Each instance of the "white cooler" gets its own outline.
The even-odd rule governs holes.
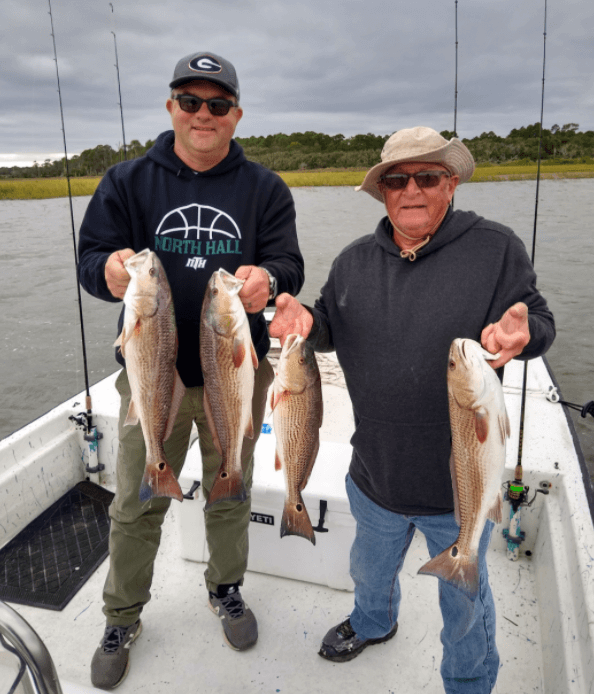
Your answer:
[[[315,532],[316,545],[301,537],[295,536],[280,537],[280,526],[285,496],[284,472],[275,470],[275,438],[273,430],[261,434],[255,452],[250,532],[248,570],[300,580],[345,590],[353,590],[353,583],[349,573],[349,561],[350,549],[355,536],[355,521],[351,514],[345,487],[345,478],[350,462],[352,449],[350,444],[322,441],[310,480],[302,495],[313,526],[319,530]],[[202,476],[200,448],[197,439],[189,450],[179,481],[184,494],[188,494],[194,487],[193,497],[173,506],[181,536],[182,556],[186,559],[202,562],[208,562],[208,550],[205,536],[203,511],[205,500],[200,487],[195,488]]]

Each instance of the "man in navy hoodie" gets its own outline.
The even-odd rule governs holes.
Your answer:
[[[471,153],[456,137],[448,142],[431,128],[418,127],[398,131],[386,141],[380,162],[368,172],[360,188],[385,204],[386,212],[373,234],[357,239],[338,255],[313,310],[305,307],[290,295],[279,295],[270,334],[283,340],[294,331],[308,338],[317,352],[335,350],[352,400],[356,430],[352,438],[353,452],[346,487],[358,530],[351,552],[351,572],[355,585],[355,605],[350,617],[331,629],[323,639],[319,655],[334,662],[350,661],[368,646],[386,641],[395,635],[401,597],[398,576],[414,531],[425,533],[431,557],[453,544],[460,533],[453,514],[454,502],[449,463],[451,446],[446,377],[449,347],[453,339],[464,337],[480,341],[487,351],[501,355],[490,364],[497,370],[514,357],[528,359],[544,354],[555,337],[554,318],[536,287],[536,276],[524,246],[511,229],[468,212],[451,210],[450,203],[457,185],[470,179],[475,167]],[[444,625],[441,637],[444,647],[441,671],[446,694],[489,694],[495,683],[500,662],[495,643],[495,608],[489,584],[485,556],[493,523],[487,520],[479,550],[480,594],[472,604],[458,588],[440,581],[439,596]]]
[[[177,368],[186,390],[173,431],[165,446],[168,459],[178,476],[186,455],[193,421],[197,425],[203,464],[202,488],[207,498],[220,464],[206,420],[202,403],[203,380],[199,352],[200,313],[206,286],[213,272],[221,268],[246,281],[239,295],[248,315],[253,343],[260,363],[255,376],[253,407],[254,439],[244,439],[242,458],[245,486],[250,490],[254,449],[264,416],[266,393],[274,375],[266,357],[270,344],[262,309],[280,292],[297,294],[303,285],[303,261],[297,241],[294,203],[289,189],[276,174],[246,159],[240,146],[232,138],[243,113],[239,103],[239,86],[233,64],[215,54],[202,52],[183,57],[176,65],[167,106],[174,130],[163,132],[145,157],[116,165],[105,174],[88,207],[80,232],[79,271],[81,285],[92,295],[113,303],[123,298],[130,278],[122,262],[147,247],[156,252],[163,264],[172,290],[179,342]],[[140,614],[150,595],[154,561],[158,550],[161,526],[171,500],[157,496],[148,505],[139,501],[139,489],[146,458],[141,426],[123,426],[130,401],[130,389],[125,368],[115,383],[121,396],[116,495],[110,509],[110,567],[103,594],[107,626],[90,668],[93,685],[111,690],[127,675],[129,647],[141,632]],[[250,499],[244,502],[224,501],[215,505],[204,516],[210,559],[205,573],[210,607],[222,621],[225,640],[233,649],[244,650],[257,642],[257,621],[239,591],[247,565]]]

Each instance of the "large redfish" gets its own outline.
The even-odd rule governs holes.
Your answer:
[[[244,437],[253,438],[252,405],[254,382],[254,371],[259,365],[252,341],[248,319],[238,294],[244,283],[223,269],[214,272],[209,281],[202,306],[200,332],[200,355],[204,379],[204,409],[215,447],[223,459],[205,508],[224,500],[246,501],[247,495],[243,479],[241,452]]]
[[[157,255],[148,248],[125,260],[124,265],[131,278],[124,297],[125,310],[123,328],[116,342],[124,358],[132,396],[127,416],[124,425],[135,425],[140,422],[146,446],[146,465],[139,495],[141,501],[146,501],[155,496],[172,497],[182,502],[182,492],[174,473],[166,458],[163,443],[171,433],[185,389],[176,368],[178,342],[172,295],[165,271]]]
[[[281,525],[280,536],[297,535],[309,539],[315,546],[315,537],[311,522],[301,494],[309,479],[319,450],[319,430],[322,424],[323,406],[320,374],[315,355],[309,343],[300,335],[290,334],[283,346],[276,371],[271,402],[276,440],[276,450],[275,467],[284,470],[287,491]]]
[[[502,499],[501,495],[502,475],[505,462],[505,444],[511,430],[505,406],[502,387],[498,377],[486,360],[496,358],[471,339],[455,339],[450,347],[447,378],[452,444],[450,464],[453,487],[456,520],[461,528],[455,543],[420,568],[419,573],[434,575],[460,589],[472,600],[476,598],[479,588],[478,547],[487,517],[500,524],[502,516]]]

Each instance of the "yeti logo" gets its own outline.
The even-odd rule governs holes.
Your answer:
[[[187,265],[194,268],[205,267],[206,259],[200,256],[207,256],[229,254],[241,254],[242,237],[239,228],[233,219],[226,213],[213,207],[195,204],[191,204],[170,211],[162,219],[155,233],[155,250],[177,253],[185,255],[198,257],[195,262],[204,261],[204,265]]]
[[[209,56],[201,56],[193,59],[189,64],[189,68],[197,72],[211,73],[218,73],[222,71],[222,67],[218,61]]]

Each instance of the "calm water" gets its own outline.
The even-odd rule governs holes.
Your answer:
[[[84,384],[69,207],[67,198],[38,201],[0,201],[0,235],[3,251],[0,261],[0,332],[2,343],[0,374],[3,396],[0,405],[0,437],[4,437],[84,388]],[[557,322],[557,338],[547,356],[566,400],[579,404],[594,399],[594,352],[592,345],[594,271],[594,235],[591,228],[594,217],[594,179],[541,181],[536,256],[539,287],[548,300]],[[306,263],[306,282],[299,298],[310,305],[315,300],[336,254],[354,238],[372,232],[383,213],[383,206],[364,193],[354,193],[351,187],[294,189],[300,242]],[[534,221],[535,181],[465,184],[456,191],[455,208],[468,209],[512,227],[530,248]],[[93,384],[116,369],[113,352],[119,306],[94,299],[82,292],[90,380]],[[583,420],[576,412],[574,419],[591,472],[594,477],[594,419]],[[73,199],[76,229],[80,225],[89,197]]]

